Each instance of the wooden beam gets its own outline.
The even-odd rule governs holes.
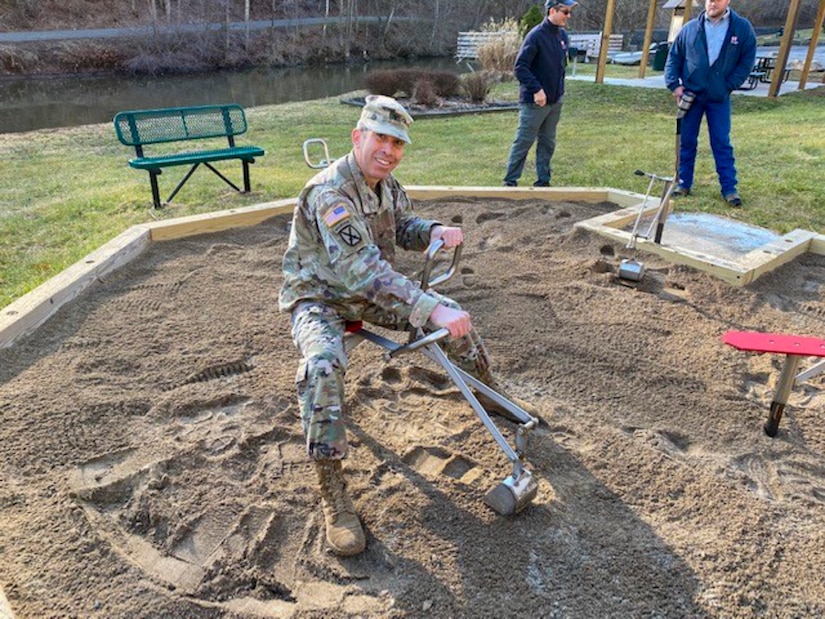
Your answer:
[[[825,235],[820,234],[814,237],[811,241],[808,250],[811,253],[818,255],[825,255]]]
[[[805,62],[803,68],[800,78],[798,88],[800,90],[804,90],[806,86],[809,72],[812,64],[818,41],[819,36],[825,22],[825,0],[820,0],[817,16],[816,15],[812,36],[809,44]]]
[[[644,78],[645,76],[649,53],[649,50],[652,43],[652,34],[655,22],[655,17],[657,5],[657,0],[649,0],[649,5],[644,38],[642,49],[643,55],[640,63],[639,74],[639,78]]]
[[[771,271],[808,251],[812,240],[817,234],[812,232],[797,229],[774,241],[752,251],[744,256],[739,262],[750,273],[751,281],[756,279],[763,274]]]
[[[605,21],[602,33],[601,43],[596,71],[595,83],[604,84],[606,60],[609,47],[610,35],[612,32],[612,26],[615,9],[615,0],[608,0],[605,15]]]
[[[275,216],[292,212],[296,203],[296,198],[267,203],[245,207],[151,223],[144,225],[151,231],[151,241],[169,240],[194,235],[221,231],[232,228],[255,225]]]
[[[612,189],[608,189],[606,202],[611,202],[623,207],[637,206],[644,202],[646,197],[645,195],[634,192]],[[652,197],[648,197],[648,202],[658,204],[658,200]]]
[[[110,272],[124,265],[143,252],[152,243],[149,229],[145,226],[139,225],[131,228],[77,262],[43,284],[5,307],[0,314],[0,348],[8,347],[21,337],[33,331],[64,305],[72,300],[92,284]]]
[[[774,98],[778,96],[788,59],[791,45],[792,45],[800,7],[801,0],[790,0],[781,42],[773,73],[767,97]]]

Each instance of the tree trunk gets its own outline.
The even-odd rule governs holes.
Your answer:
[[[250,27],[250,0],[244,0],[244,10],[245,32],[245,48],[248,52],[249,47]]]
[[[435,0],[434,12],[433,25],[430,43],[430,47],[432,48],[436,39],[437,35],[437,31],[440,23],[440,0]]]

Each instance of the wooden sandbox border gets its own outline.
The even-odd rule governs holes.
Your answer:
[[[74,299],[98,279],[133,260],[149,247],[152,243],[258,224],[274,216],[293,212],[297,197],[205,214],[135,225],[27,294],[0,310],[0,348],[9,347],[16,341],[35,330],[64,305]],[[521,199],[543,198],[552,201],[612,202],[620,206],[620,210],[575,224],[577,226],[626,244],[630,235],[619,229],[634,219],[644,204],[645,212],[654,212],[659,202],[640,194],[616,189],[590,187],[536,188],[426,186],[411,186],[406,188],[411,198],[424,200],[455,197]],[[825,253],[825,237],[797,230],[784,236],[770,248],[762,248],[747,255],[740,265],[643,240],[636,242],[639,249],[656,253],[675,263],[685,264],[713,274],[735,285],[742,285],[805,252]]]

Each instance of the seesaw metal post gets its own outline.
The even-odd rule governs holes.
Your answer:
[[[764,426],[765,433],[771,437],[775,437],[792,389],[795,383],[817,375],[825,371],[825,361],[821,361],[807,370],[797,374],[802,357],[825,357],[825,340],[817,338],[789,334],[733,331],[729,331],[723,334],[722,339],[725,343],[739,350],[760,353],[784,354],[786,358],[776,386],[770,407],[768,419]]]
[[[801,358],[799,355],[792,355],[788,354],[780,375],[770,407],[768,419],[764,426],[764,430],[767,435],[771,437],[775,437],[778,431],[779,425],[792,388],[796,380],[796,374]]]

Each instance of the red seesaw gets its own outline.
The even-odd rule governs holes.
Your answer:
[[[801,358],[810,356],[825,357],[825,340],[817,338],[785,334],[735,331],[728,331],[721,337],[725,343],[740,350],[752,352],[786,354],[786,360],[780,375],[771,404],[768,420],[764,426],[765,433],[771,437],[776,436],[781,418],[793,385],[825,371],[825,362],[820,362],[802,373],[796,374]]]

